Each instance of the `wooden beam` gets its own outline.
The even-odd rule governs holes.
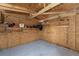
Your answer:
[[[60,14],[64,13],[68,12],[66,13],[71,12],[75,12],[79,13],[79,10],[73,9],[74,10],[69,10],[57,12],[45,12],[41,14],[44,15],[49,15]],[[31,14],[33,15],[37,12],[33,13]]]
[[[59,14],[64,12],[45,12],[47,13],[42,13],[45,14],[50,15],[53,14],[51,15],[55,14]]]
[[[71,10],[69,10],[57,12],[46,12],[41,14],[53,14],[51,15],[55,14],[59,14],[66,13],[71,13],[75,12],[79,13],[79,10],[75,9]]]
[[[1,4],[0,5],[0,9],[4,10],[17,11],[18,12],[29,13],[26,8],[15,6],[14,6],[10,4],[3,3]]]
[[[56,14],[65,13],[63,12],[46,12],[41,14],[42,15],[51,15]],[[32,12],[32,15],[35,15],[35,13],[33,14]]]
[[[76,15],[76,13],[74,12],[72,13],[65,13],[54,16],[41,20],[38,22],[43,22],[49,20],[55,19],[59,17],[64,17]]]
[[[39,11],[39,12],[35,14],[30,18],[33,18],[45,12],[50,9],[55,7],[56,6],[60,4],[61,3],[54,3],[50,4],[46,7]]]

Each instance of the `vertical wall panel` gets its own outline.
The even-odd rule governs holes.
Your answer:
[[[76,17],[76,50],[78,50],[79,52],[79,14],[77,14]]]
[[[69,16],[69,22],[68,35],[68,47],[72,49],[75,49],[75,21],[76,17],[75,16],[71,16],[70,18]]]
[[[17,45],[20,44],[20,37],[19,39],[20,35],[19,37],[20,34],[17,32],[11,32],[10,34],[9,32],[7,36],[8,40],[8,47],[12,47]]]
[[[47,25],[49,26],[45,26],[42,33],[43,37],[43,39],[49,41],[49,42],[61,45],[66,46],[67,45],[66,41],[67,43],[67,28],[69,27],[65,26],[59,26]]]
[[[9,13],[5,13],[5,16],[7,16],[7,18],[5,18],[5,22],[6,21],[10,23],[15,23],[15,26],[13,28],[9,28],[11,29],[9,32],[9,29],[7,33],[5,32],[4,31],[4,25],[2,25],[4,24],[0,25],[0,33],[1,31],[0,36],[0,48],[4,48],[11,47],[25,43],[27,43],[34,40],[39,39],[38,37],[39,37],[38,31],[39,32],[37,29],[27,28],[22,32],[19,32],[19,23],[23,22],[24,24],[29,26],[35,24],[37,24],[37,19],[30,20],[27,15],[22,15],[24,14],[20,15],[22,14]],[[16,30],[17,27],[18,30]],[[4,33],[5,34],[2,33],[3,31]],[[10,31],[11,31],[11,32],[10,33]]]
[[[7,47],[8,43],[7,41],[8,41],[7,37],[7,33],[0,33],[0,49],[9,47],[8,46]]]

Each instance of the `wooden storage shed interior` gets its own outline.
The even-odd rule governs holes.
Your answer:
[[[3,3],[1,4],[0,2],[0,47],[1,51],[7,49],[12,48],[16,48],[14,47],[20,46],[25,44],[28,45],[28,44],[38,40],[43,40],[49,43],[50,44],[56,44],[57,46],[64,47],[68,49],[69,48],[71,50],[79,52],[79,3]],[[20,26],[23,25],[23,27]],[[32,46],[31,49],[33,48]],[[41,44],[40,42],[39,44]],[[39,50],[39,47],[38,48]],[[79,56],[79,53],[78,54]]]

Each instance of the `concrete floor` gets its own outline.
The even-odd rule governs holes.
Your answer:
[[[15,47],[6,49],[0,50],[0,56],[79,56],[79,53],[75,51],[62,47],[52,44],[49,43],[45,41],[41,40],[38,40],[27,44],[25,44]]]

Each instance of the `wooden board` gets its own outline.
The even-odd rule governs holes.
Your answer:
[[[24,32],[17,32],[19,31],[19,23],[23,22],[24,24],[29,26],[37,23],[37,20],[35,19],[31,20],[30,21],[26,15],[17,14],[13,13],[5,13],[5,16],[9,16],[4,20],[10,23],[14,22],[15,24],[16,25],[12,28],[11,29],[12,32],[6,32],[8,33],[4,32],[4,35],[2,32],[4,31],[4,26],[1,26],[0,24],[0,33],[1,33],[3,34],[0,34],[0,48],[4,48],[9,47],[7,48],[19,45],[25,43],[38,39],[39,34],[38,36],[38,30],[34,29],[33,30],[29,28],[29,29],[24,30]],[[17,28],[18,30],[16,30]]]
[[[19,36],[20,38],[19,33],[14,32],[12,33],[8,33],[7,37],[8,39],[8,47],[12,47],[17,45],[21,43],[20,42]]]
[[[7,37],[6,35],[8,34],[4,33],[0,33],[0,49],[3,48],[7,48],[8,46],[7,47],[8,43],[7,40],[8,42]]]
[[[72,49],[75,49],[75,16],[71,16],[70,18],[69,16],[69,22],[68,35],[68,47]]]
[[[67,26],[47,26],[44,28],[43,35],[43,39],[53,43],[61,45],[66,46],[67,41],[66,43],[67,39]]]
[[[77,14],[76,17],[76,50],[79,51],[79,14]]]
[[[31,29],[27,30],[25,32],[21,32],[20,35],[20,43],[26,43],[39,39],[38,36],[38,31],[34,30],[35,29]]]

